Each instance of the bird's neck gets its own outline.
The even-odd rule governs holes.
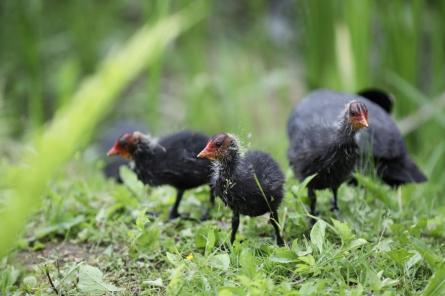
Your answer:
[[[353,127],[348,121],[346,118],[342,118],[338,123],[338,126],[336,138],[342,143],[355,143],[355,136],[358,130]]]
[[[147,141],[142,141],[137,144],[137,146],[133,155],[136,166],[141,168],[148,169],[153,163],[162,159],[161,155],[165,153],[165,150],[158,146],[154,145],[151,143]]]
[[[220,165],[220,176],[227,178],[229,178],[233,173],[236,169],[240,156],[238,149],[231,149],[224,158],[223,158],[218,161]]]

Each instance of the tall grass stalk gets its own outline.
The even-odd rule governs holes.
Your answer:
[[[58,111],[54,119],[45,131],[36,137],[35,150],[26,152],[22,157],[21,165],[8,172],[7,183],[12,185],[11,194],[2,210],[2,217],[0,225],[0,256],[4,256],[13,245],[16,238],[21,233],[30,214],[40,206],[47,184],[62,166],[81,146],[89,137],[97,123],[110,107],[117,96],[147,65],[153,63],[163,49],[179,34],[204,17],[203,3],[195,2],[184,10],[172,16],[162,20],[152,27],[145,25],[128,41],[122,49],[110,55],[101,63],[96,73],[84,81],[65,107]]]
[[[161,82],[161,79],[163,71],[164,58],[165,54],[160,52],[158,57],[154,63],[149,67],[148,72],[148,78],[147,103],[148,109],[147,107],[148,120],[151,130],[155,130],[158,126],[159,116],[159,98]],[[156,0],[151,3],[151,5],[147,6],[145,14],[149,21],[153,23],[163,18],[168,14],[171,4],[171,0]]]

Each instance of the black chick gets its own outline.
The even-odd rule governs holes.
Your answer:
[[[228,134],[222,133],[211,138],[208,142],[206,147],[199,153],[198,157],[212,160],[214,164],[212,183],[212,187],[215,191],[215,195],[220,196],[224,203],[233,210],[232,223],[231,243],[234,242],[239,225],[240,214],[251,216],[259,216],[269,212],[270,214],[270,222],[274,228],[276,235],[276,240],[278,245],[284,245],[284,242],[280,234],[280,230],[277,210],[283,197],[283,190],[284,176],[279,166],[270,155],[259,151],[249,151],[244,154],[240,153],[237,140],[232,136]]]
[[[338,115],[347,103],[354,99],[366,104],[369,110],[369,115],[370,127],[362,132],[358,138],[358,143],[360,150],[360,160],[357,167],[361,170],[365,170],[371,160],[377,175],[387,184],[391,186],[397,186],[409,183],[416,183],[425,182],[427,178],[411,159],[409,155],[401,134],[396,124],[389,113],[392,109],[393,99],[392,97],[379,90],[360,91],[359,96],[351,94],[340,93],[328,90],[321,90],[313,92],[296,107],[289,119],[288,124],[288,134],[290,139],[294,138],[294,133],[299,133],[302,127],[322,121],[329,125],[335,124]]]
[[[147,130],[147,126],[145,123],[134,121],[118,120],[107,126],[107,127],[100,135],[98,139],[98,145],[101,152],[107,149],[115,143],[117,137],[118,137],[127,131],[134,130],[139,130],[143,131],[143,132]],[[108,158],[104,160],[104,167],[101,169],[105,177],[112,179],[119,183],[122,183],[122,180],[120,176],[120,167],[125,166],[132,167],[131,163],[128,159],[122,158]]]
[[[368,111],[367,106],[363,103],[355,100],[348,102],[340,109],[331,110],[328,102],[314,102],[311,96],[297,105],[288,121],[288,134],[290,141],[290,146],[288,150],[288,157],[292,168],[296,176],[301,180],[310,176],[315,175],[307,185],[310,204],[310,211],[312,215],[316,215],[316,199],[315,190],[328,188],[332,190],[333,194],[332,210],[337,210],[337,191],[339,186],[349,178],[359,157],[359,148],[354,137],[360,129],[367,127]],[[324,113],[335,112],[336,122],[325,121]]]
[[[134,170],[140,181],[151,186],[170,185],[177,189],[177,193],[176,200],[170,211],[169,218],[172,219],[179,217],[178,209],[185,190],[191,189],[205,184],[209,184],[211,175],[211,166],[210,161],[203,159],[197,159],[197,155],[205,146],[209,137],[201,133],[189,131],[183,131],[169,135],[158,140],[149,136],[136,131],[122,135],[108,152],[107,156],[118,155],[124,158],[133,160],[135,164]],[[210,206],[203,219],[207,218],[210,210],[214,204],[214,197],[212,189],[210,195]]]

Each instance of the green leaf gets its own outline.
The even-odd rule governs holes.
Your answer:
[[[443,262],[429,280],[427,285],[421,296],[428,296],[445,295],[445,265]]]
[[[224,253],[225,254],[221,254],[210,256],[208,261],[209,265],[217,269],[223,270],[224,271],[228,270],[228,269],[230,265],[230,259],[229,255]]]
[[[365,239],[361,238],[357,239],[356,239],[350,242],[347,248],[349,250],[355,249],[359,247],[368,243]]]
[[[167,291],[166,295],[180,295],[181,290],[185,283],[185,275],[184,271],[185,267],[182,263],[173,270],[170,277],[170,281],[167,287],[166,291]]]
[[[270,261],[278,263],[289,263],[298,261],[298,256],[292,251],[286,248],[278,248],[274,250],[274,252],[269,258]]]
[[[35,276],[31,275],[29,275],[24,278],[23,279],[23,284],[27,290],[30,290],[36,287],[38,283],[38,282]]]
[[[313,256],[312,255],[308,255],[306,256],[302,256],[298,258],[298,259],[302,261],[308,265],[310,266],[314,266],[315,264],[315,260]]]
[[[207,233],[207,237],[205,249],[205,256],[208,256],[212,251],[215,245],[215,234],[213,229],[209,229]]]
[[[141,232],[141,233],[137,238],[136,242],[136,246],[139,251],[142,250],[146,251],[148,250],[152,250],[150,251],[157,249],[159,246],[160,229],[158,227],[152,226],[151,227]]]
[[[182,260],[182,258],[178,255],[168,252],[166,252],[166,255],[167,259],[172,265],[177,266]]]
[[[203,227],[201,227],[197,229],[194,233],[195,233],[195,244],[197,248],[202,249],[206,248],[207,244],[208,236],[210,231],[212,231],[212,229],[210,226],[206,225]]]
[[[445,216],[443,215],[439,215],[435,217],[427,220],[427,223],[426,232],[431,235],[436,237],[445,238]]]
[[[312,227],[310,234],[310,238],[312,243],[316,246],[320,253],[322,253],[325,236],[326,223],[322,220],[318,220],[316,224]]]
[[[292,193],[296,196],[303,196],[306,194],[307,190],[307,184],[317,175],[315,174],[310,176],[309,176],[302,181],[304,182],[302,182],[297,185],[293,185],[291,189]]]
[[[366,277],[366,281],[369,287],[375,292],[375,291],[379,291],[382,289],[383,285],[383,284],[380,279],[380,275],[372,270],[369,269],[367,272]]]
[[[335,229],[342,240],[344,244],[348,242],[354,238],[354,235],[351,230],[349,226],[345,223],[339,221],[335,219],[332,219],[333,225]]]
[[[378,244],[373,247],[372,251],[377,253],[386,252],[390,251],[391,249],[391,245],[393,244],[393,240],[391,239],[384,239],[380,241],[379,240]]]
[[[30,242],[41,239],[55,233],[65,232],[76,226],[80,224],[86,220],[85,216],[81,215],[78,216],[64,222],[48,226],[38,229],[33,237],[28,240]]]
[[[254,278],[257,268],[257,261],[251,249],[247,248],[244,248],[241,252],[241,253],[239,257],[239,262],[241,266],[241,270],[243,274],[251,278]]]
[[[320,279],[322,280],[311,280],[306,282],[302,284],[299,290],[299,294],[297,295],[308,296],[313,296],[322,294],[322,290],[323,291],[326,284],[326,280]]]
[[[164,285],[162,279],[163,278],[158,278],[155,280],[147,280],[143,281],[143,284],[148,286],[163,287],[164,287]]]
[[[367,272],[366,279],[367,283],[374,292],[382,290],[385,287],[389,287],[394,285],[398,283],[398,280],[393,280],[389,278],[383,278],[382,280],[383,271],[376,273],[372,270],[370,268]]]
[[[61,109],[57,110],[53,119],[46,127],[43,133],[35,135],[34,148],[23,151],[17,166],[8,170],[5,178],[12,189],[11,196],[2,207],[2,217],[0,221],[0,256],[6,255],[26,225],[26,221],[41,205],[49,181],[59,172],[61,168],[87,141],[91,136],[98,123],[112,107],[114,101],[118,98],[120,93],[143,71],[146,66],[155,62],[161,52],[180,34],[202,19],[206,13],[204,1],[194,1],[189,6],[174,15],[162,19],[155,24],[147,24],[140,28],[118,51],[114,51],[96,66],[97,71],[81,82],[79,88]]]
[[[409,240],[415,250],[419,252],[426,262],[427,262],[431,269],[435,270],[437,266],[441,264],[443,261],[443,257],[438,254],[430,247],[428,246],[423,242],[419,240],[414,238],[410,238]]]
[[[390,190],[388,186],[381,184],[368,177],[356,173],[354,176],[357,180],[360,186],[361,186],[368,190],[372,197],[379,199],[381,201],[388,206],[392,208],[396,208],[396,203],[395,199],[393,199],[391,195],[392,195]]]
[[[422,261],[422,257],[419,252],[418,252],[414,250],[410,250],[409,252],[413,255],[405,262],[405,265],[404,265],[407,270],[411,269],[411,268],[419,262]]]
[[[242,288],[238,287],[235,287],[226,286],[222,287],[219,287],[218,290],[218,296],[229,296],[240,295],[244,295],[246,294],[244,290]]]
[[[397,263],[402,266],[411,258],[412,254],[405,249],[401,248],[393,250],[392,250],[386,253],[390,256],[391,260],[392,259]]]
[[[358,284],[357,287],[351,289],[349,293],[350,296],[359,296],[363,295],[364,290],[362,285],[360,284]],[[347,293],[346,295],[348,295]]]
[[[145,196],[145,189],[144,184],[140,181],[136,175],[129,167],[125,166],[121,166],[119,170],[119,173],[121,178],[123,182],[126,186],[134,195],[140,199],[144,198]]]
[[[79,269],[79,278],[78,287],[80,291],[86,294],[91,295],[102,295],[107,292],[116,292],[124,290],[111,284],[110,284],[103,281],[103,274],[98,268],[88,265],[82,265]]]

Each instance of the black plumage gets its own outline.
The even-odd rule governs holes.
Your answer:
[[[105,129],[100,135],[98,139],[98,146],[101,152],[108,149],[115,143],[116,138],[128,131],[134,130],[138,130],[143,132],[147,132],[147,125],[144,123],[136,121],[119,120],[114,122]],[[102,169],[103,174],[108,178],[112,179],[119,183],[123,183],[122,182],[119,171],[121,166],[127,166],[131,167],[130,160],[123,158],[105,158],[104,161],[104,165]]]
[[[359,92],[358,93],[359,96],[365,98],[379,106],[389,114],[393,112],[392,111],[394,106],[394,98],[391,94],[379,89],[373,88],[369,88],[371,89],[366,89]]]
[[[316,201],[315,190],[330,188],[333,193],[333,200],[332,209],[337,210],[337,188],[349,178],[359,156],[359,149],[355,139],[357,132],[362,128],[367,126],[367,119],[368,113],[366,105],[357,101],[346,102],[339,110],[332,110],[325,101],[314,101],[311,95],[294,108],[288,122],[288,134],[290,141],[290,146],[288,150],[288,158],[296,176],[301,180],[310,176],[315,175],[308,185],[308,191],[311,213],[315,215]],[[336,112],[332,122],[328,121],[324,114],[331,112]]]
[[[367,165],[368,159],[372,160],[377,174],[384,182],[391,186],[396,186],[408,183],[414,183],[423,182],[427,180],[425,176],[411,159],[408,152],[400,132],[394,121],[390,116],[381,106],[376,104],[368,99],[360,96],[335,92],[327,90],[320,90],[312,93],[295,108],[290,117],[288,123],[288,135],[290,139],[295,138],[294,134],[299,132],[302,127],[319,122],[323,122],[329,125],[333,125],[337,119],[338,114],[343,109],[345,104],[355,99],[366,104],[369,110],[369,128],[363,131],[357,139],[361,154],[360,169]],[[382,98],[377,101],[382,102]],[[390,103],[382,103],[386,105]]]
[[[143,183],[151,186],[170,185],[177,189],[177,193],[176,200],[170,211],[170,218],[175,218],[179,216],[178,209],[185,190],[191,189],[205,184],[209,184],[211,175],[210,161],[196,158],[198,154],[205,146],[209,137],[201,133],[190,131],[182,131],[164,137],[158,140],[138,132],[128,133],[119,138],[113,148],[109,150],[109,155],[117,154],[134,160],[134,170],[138,177]],[[211,205],[205,216],[206,218],[214,202],[214,196],[211,189],[210,200]]]
[[[290,143],[288,154],[289,161],[296,174],[300,178],[306,177],[312,173],[319,173],[323,171],[322,177],[316,177],[309,185],[309,189],[321,189],[321,187],[333,189],[335,198],[337,185],[347,177],[347,172],[353,169],[354,162],[362,169],[370,158],[373,162],[378,176],[386,183],[393,186],[411,182],[422,182],[427,179],[410,158],[400,132],[388,113],[391,109],[392,102],[382,97],[376,98],[371,101],[361,96],[341,93],[325,90],[320,90],[311,93],[295,107],[288,120],[287,130]],[[350,138],[348,147],[338,146],[343,141],[335,134],[338,129],[339,115],[345,111],[345,105],[349,104],[353,99],[366,105],[369,113],[369,128]],[[322,165],[332,159],[336,158],[337,162],[327,166]],[[385,109],[372,101],[381,102],[383,98]],[[314,195],[313,190],[309,190],[309,195]]]
[[[274,161],[272,157],[266,153],[258,151],[249,151],[243,154],[239,150],[238,142],[233,136],[226,134],[219,134],[210,139],[206,147],[198,156],[208,158],[214,161],[212,183],[212,187],[215,191],[215,195],[219,196],[228,207],[233,211],[231,240],[232,244],[235,239],[239,224],[240,214],[256,217],[270,212],[270,222],[274,228],[278,245],[284,245],[280,232],[277,210],[283,198],[283,190],[284,176],[278,164]]]

